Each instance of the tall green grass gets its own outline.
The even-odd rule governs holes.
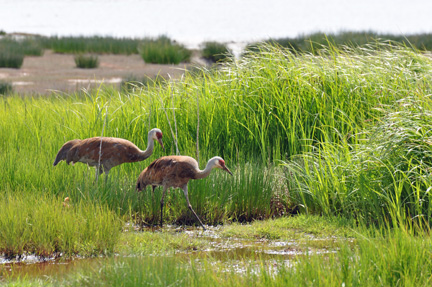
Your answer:
[[[142,42],[138,48],[140,54],[143,59],[146,63],[167,64],[178,64],[182,62],[190,62],[191,52],[182,45],[177,43],[169,38],[165,36],[161,36],[156,39],[146,39]]]
[[[21,123],[14,121],[5,122],[0,132],[13,133],[0,146],[2,151],[0,164],[6,178],[1,187],[30,192],[35,187],[63,198],[68,196],[78,201],[93,202],[107,205],[120,216],[131,216],[141,222],[148,224],[158,223],[161,192],[158,190],[154,199],[150,190],[140,193],[136,193],[135,186],[138,175],[153,160],[163,155],[176,153],[170,133],[170,129],[164,113],[158,115],[156,107],[148,106],[151,110],[148,115],[140,115],[148,102],[134,94],[120,98],[121,102],[114,103],[115,98],[107,98],[109,92],[105,93],[98,95],[87,94],[73,98],[30,98],[10,97],[2,102],[5,115],[20,119]],[[241,166],[227,158],[227,164],[235,173],[235,177],[229,177],[215,169],[209,178],[193,181],[189,183],[190,199],[195,209],[208,224],[214,224],[229,220],[251,220],[255,218],[269,218],[277,213],[270,203],[278,202],[282,209],[286,206],[286,196],[281,189],[273,184],[273,173],[260,164]],[[105,136],[114,136],[128,139],[145,149],[149,127],[160,127],[165,135],[166,154],[156,145],[153,156],[146,161],[133,164],[125,164],[114,169],[106,186],[102,180],[98,185],[94,185],[94,169],[82,164],[68,166],[63,162],[52,168],[52,163],[59,148],[68,140],[75,138],[86,138],[100,134],[105,123]],[[166,200],[169,204],[166,209],[166,222],[193,223],[182,192],[178,190],[170,192]],[[202,169],[210,157],[217,156],[217,152],[203,153],[199,154]],[[195,149],[184,150],[181,145],[182,154],[195,156]],[[273,198],[278,193],[278,199]],[[156,118],[148,117],[153,114]],[[108,106],[108,114],[105,113]]]
[[[226,61],[232,59],[232,53],[225,44],[220,43],[216,42],[206,42],[204,43],[203,44],[202,53],[202,57],[214,63]]]
[[[80,55],[75,55],[74,60],[77,68],[88,68],[86,69],[93,68],[97,68],[99,65],[99,59],[97,55],[86,55],[78,54]]]
[[[404,99],[389,107],[385,116],[373,126],[363,131],[369,137],[357,144],[324,142],[313,152],[297,156],[296,159],[286,164],[287,168],[286,176],[294,199],[309,213],[338,214],[350,217],[355,217],[363,221],[385,224],[391,222],[404,225],[417,224],[425,224],[430,225],[431,209],[431,198],[429,192],[431,184],[432,151],[431,100],[427,97],[422,100],[410,98]]]
[[[3,50],[1,51],[0,52],[0,67],[3,68],[14,68],[18,69],[22,66],[24,59],[24,54],[17,52],[9,50]]]
[[[53,255],[73,255],[78,254],[87,256],[92,255],[112,253],[114,245],[117,241],[121,231],[121,221],[106,207],[97,206],[90,202],[76,201],[72,200],[69,205],[63,206],[62,200],[50,195],[35,191],[33,193],[24,195],[15,190],[14,192],[3,192],[0,196],[0,208],[2,212],[0,220],[0,253],[7,258],[24,255],[30,253],[44,257],[49,257]]]
[[[288,48],[295,52],[303,52],[318,53],[319,50],[326,49],[330,46],[334,46],[341,47],[346,46],[357,47],[375,43],[378,41],[383,41],[395,45],[402,45],[415,48],[424,51],[428,51],[432,50],[432,34],[428,33],[405,35],[378,33],[371,31],[354,32],[352,31],[344,31],[337,33],[326,33],[318,32],[307,35],[303,35],[293,38],[285,38],[269,39],[265,41],[266,43],[280,46]],[[246,50],[257,50],[257,43],[254,43],[247,46]]]
[[[93,170],[88,171],[84,165],[50,167],[57,151],[66,140],[102,135],[126,138],[144,149],[148,130],[154,127],[162,128],[168,154],[175,154],[178,146],[180,154],[197,156],[196,143],[198,127],[197,109],[199,103],[199,152],[200,166],[204,166],[207,160],[216,155],[222,156],[230,167],[239,168],[239,175],[233,181],[247,179],[248,162],[256,162],[257,167],[251,167],[253,193],[260,198],[259,190],[269,190],[265,182],[260,183],[259,177],[273,161],[290,159],[294,155],[312,151],[324,142],[355,145],[369,137],[363,131],[387,114],[382,107],[393,104],[413,92],[418,101],[428,101],[426,95],[430,93],[431,62],[429,58],[410,50],[382,45],[377,47],[342,50],[331,49],[319,56],[308,54],[296,56],[288,51],[265,46],[261,52],[228,64],[222,69],[203,72],[201,76],[186,75],[181,82],[169,82],[153,88],[118,94],[107,88],[92,92],[37,98],[7,97],[0,104],[1,133],[9,137],[0,143],[1,153],[0,169],[5,178],[1,186],[27,190],[30,186],[45,187],[53,193],[62,195],[69,190],[75,190],[100,200],[112,200],[111,206],[122,209],[122,214],[127,213],[125,203],[138,200],[132,188],[140,171],[154,159],[165,154],[156,146],[154,155],[145,162],[119,166],[114,169],[111,184],[94,193],[89,177],[94,175]],[[227,217],[242,218],[242,214],[259,214],[263,212],[246,211],[255,199],[251,199],[248,207],[238,204],[237,210]],[[201,212],[213,209],[198,202],[195,207]],[[206,181],[197,181],[189,187],[193,189]],[[218,185],[231,180],[221,177]],[[229,194],[236,194],[241,182]],[[214,213],[226,214],[223,207]],[[141,212],[136,203],[131,210]],[[122,193],[117,199],[109,194]],[[215,179],[220,175],[214,171]],[[218,200],[223,200],[223,192]],[[268,209],[264,214],[272,213]]]
[[[122,91],[126,93],[131,92],[132,92],[136,93],[142,89],[144,89],[154,87],[159,87],[169,79],[165,79],[162,75],[158,75],[152,78],[147,76],[139,77],[132,75],[129,76],[122,80],[121,87]]]
[[[432,60],[410,49],[379,44],[378,46],[349,49],[332,48],[316,54],[293,55],[291,51],[263,45],[260,52],[227,64],[221,69],[185,75],[181,81],[171,81],[126,93],[119,93],[107,87],[94,91],[44,97],[9,96],[0,99],[0,161],[0,190],[19,194],[22,201],[29,196],[50,196],[57,200],[69,196],[79,205],[106,206],[123,219],[151,225],[158,221],[160,190],[152,198],[151,190],[138,194],[134,187],[138,175],[154,159],[167,154],[180,154],[199,157],[200,166],[204,167],[208,159],[216,155],[222,156],[234,173],[233,177],[215,170],[208,178],[189,182],[190,199],[195,210],[207,224],[235,221],[247,221],[281,215],[280,207],[290,210],[289,199],[311,213],[340,215],[385,224],[391,220],[410,224],[411,218],[428,218],[429,214],[429,116]],[[83,164],[68,166],[63,162],[55,167],[51,166],[57,151],[67,140],[104,135],[128,139],[143,149],[146,145],[147,133],[153,126],[163,130],[166,153],[156,146],[151,158],[143,162],[122,165],[111,170],[109,182],[93,184],[94,171]],[[182,193],[177,190],[169,193],[164,217],[167,223],[194,224],[193,218],[188,210]],[[286,181],[276,176],[279,169],[272,166],[280,160],[287,162]],[[383,122],[387,129],[377,129]],[[34,206],[44,211],[46,205]],[[405,102],[408,94],[412,102]]]
[[[0,95],[7,95],[12,93],[13,89],[13,87],[11,83],[4,81],[0,81]]]
[[[50,49],[57,53],[70,53],[77,54],[84,53],[107,54],[124,54],[129,55],[138,53],[137,47],[142,40],[140,39],[106,37],[97,36],[87,37],[82,36],[80,37],[62,37],[54,36],[47,38],[43,38],[42,43],[46,49]]]
[[[21,39],[17,39],[6,36],[0,39],[0,50],[5,50],[12,51],[18,54],[22,54],[28,56],[42,56],[44,52],[43,44],[42,46],[41,41],[41,37],[26,37]]]
[[[276,178],[274,174],[274,168],[266,169],[259,165],[246,164],[229,167],[235,172],[233,177],[215,170],[212,175],[205,179],[190,181],[188,190],[191,203],[194,209],[206,224],[218,224],[230,221],[251,221],[257,219],[265,219],[280,215],[280,213],[286,211],[289,205],[287,195],[283,193],[280,187],[275,186],[274,182]],[[197,223],[193,214],[189,212],[184,195],[181,189],[172,189],[165,198],[164,221],[180,224],[186,224]],[[138,195],[137,207],[140,211],[134,217],[147,224],[158,224],[160,219],[160,210],[161,188],[156,189],[154,198],[149,186],[147,190]],[[282,206],[282,210],[277,210],[271,201],[275,201]]]
[[[43,53],[43,49],[38,39],[38,38],[31,37],[22,39],[15,39],[8,37],[4,37],[0,39],[0,67],[7,68],[21,68],[25,56],[41,56]]]

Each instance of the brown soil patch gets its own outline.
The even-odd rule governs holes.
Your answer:
[[[57,54],[47,50],[42,57],[26,56],[21,69],[0,68],[0,80],[12,83],[14,92],[25,94],[48,94],[54,91],[71,92],[79,90],[84,88],[89,89],[97,87],[102,83],[109,84],[119,87],[123,79],[141,79],[145,77],[155,78],[158,75],[165,77],[178,78],[183,74],[185,69],[189,66],[203,63],[199,58],[195,56],[191,64],[170,65],[146,64],[139,55],[99,55],[99,67],[94,69],[84,69],[76,68],[74,60],[74,55],[66,54]]]

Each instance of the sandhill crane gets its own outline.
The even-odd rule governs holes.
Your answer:
[[[99,174],[106,172],[106,181],[110,170],[110,169],[123,163],[143,161],[149,157],[153,152],[154,144],[154,140],[157,140],[164,150],[162,139],[162,133],[160,129],[154,128],[148,132],[148,142],[146,150],[143,151],[130,141],[121,138],[105,137],[95,137],[84,139],[85,140],[76,139],[66,142],[60,149],[53,164],[55,167],[60,161],[65,160],[67,164],[79,162],[85,163],[96,168],[96,179]]]
[[[163,192],[160,204],[161,204],[161,210],[160,225],[162,228],[164,199],[166,191],[169,187],[180,188],[183,190],[188,206],[205,231],[205,227],[193,209],[189,201],[187,184],[190,179],[200,179],[208,176],[213,168],[220,168],[232,175],[231,171],[225,166],[225,162],[222,158],[217,156],[210,159],[207,164],[204,170],[200,170],[196,160],[187,156],[164,156],[154,161],[146,168],[142,171],[138,179],[136,187],[139,192],[146,188],[147,185],[151,185],[153,193],[157,186],[163,186]]]

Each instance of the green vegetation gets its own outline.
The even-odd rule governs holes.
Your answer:
[[[431,121],[432,63],[430,58],[410,48],[377,42],[373,45],[350,48],[329,47],[313,53],[297,53],[269,45],[259,46],[260,53],[248,53],[240,59],[226,63],[218,69],[185,74],[181,81],[155,81],[144,88],[118,93],[107,87],[65,96],[33,97],[8,96],[0,98],[0,132],[4,139],[0,144],[1,199],[0,228],[8,231],[0,245],[8,256],[29,252],[46,256],[58,252],[84,255],[115,252],[121,256],[140,255],[132,258],[112,258],[62,279],[16,279],[16,284],[112,285],[169,284],[185,285],[324,286],[429,286],[432,270],[430,230],[431,205],[429,191],[431,185],[432,155]],[[223,156],[234,177],[215,169],[209,178],[189,182],[189,197],[195,210],[206,224],[223,224],[213,237],[174,231],[136,233],[125,229],[142,228],[159,222],[160,187],[153,196],[150,188],[140,193],[135,192],[136,177],[152,160],[166,154],[182,154],[198,157],[201,168],[213,155]],[[156,126],[163,131],[166,153],[157,147],[150,159],[140,163],[124,164],[113,169],[106,184],[102,178],[94,184],[94,171],[81,164],[51,166],[56,153],[66,140],[102,135],[126,138],[144,149],[148,130]],[[243,241],[276,244],[281,241],[296,242],[285,248],[294,254],[289,260],[264,258],[266,252],[223,255],[204,250],[214,241],[223,247]],[[196,221],[187,208],[182,191],[172,189],[166,197],[165,224],[192,225]],[[297,212],[308,214],[292,218],[271,219]],[[71,197],[71,207],[62,207],[65,196]]]
[[[356,237],[357,235],[352,229],[354,224],[345,218],[309,216],[301,214],[293,217],[283,217],[272,220],[260,221],[255,221],[250,224],[243,224],[235,223],[225,226],[220,232],[223,237],[228,237],[250,239],[288,240],[294,240],[305,239],[312,236],[313,239],[322,238],[338,237],[339,238]]]
[[[265,252],[257,246],[256,251],[246,257],[244,252],[231,252],[224,250],[220,254],[208,252],[204,255],[202,250],[210,247],[202,241],[210,239],[192,239],[190,244],[186,241],[189,235],[183,233],[179,234],[162,232],[127,233],[123,237],[124,243],[134,248],[122,254],[140,254],[140,256],[113,257],[101,260],[91,261],[61,277],[53,276],[41,276],[37,278],[10,278],[9,283],[13,286],[129,286],[151,285],[202,286],[242,286],[249,284],[256,286],[423,286],[429,286],[432,274],[432,267],[430,238],[426,235],[413,235],[410,231],[378,229],[370,230],[358,228],[349,242],[340,241],[336,248],[327,252],[323,249],[315,249],[322,239],[314,237],[304,242],[300,248],[296,244],[288,245],[289,250],[297,252],[289,257],[275,257],[271,259],[264,257]],[[347,226],[337,220],[324,220],[318,217],[309,216],[300,218],[308,223],[292,219],[294,224],[289,223],[290,219],[273,220],[266,224],[269,230],[289,228],[291,233],[304,238],[310,237],[306,230],[318,230],[321,226],[326,227],[327,231],[318,235],[323,235],[329,232],[343,233]],[[245,226],[245,229],[258,229],[262,223]],[[227,237],[227,246],[239,241],[230,241]],[[280,242],[269,240],[268,244]]]
[[[74,59],[76,64],[76,67],[79,68],[97,68],[99,65],[99,60],[97,55],[86,55],[78,54],[80,55],[75,55]]]
[[[150,224],[157,222],[160,192],[153,198],[150,190],[137,194],[134,189],[135,181],[140,171],[154,159],[164,154],[157,148],[152,158],[143,163],[123,165],[115,168],[116,174],[108,184],[95,189],[88,177],[94,173],[81,164],[72,167],[62,164],[41,174],[39,165],[50,166],[57,151],[66,140],[89,137],[102,134],[129,139],[141,147],[146,147],[146,132],[154,126],[164,130],[167,154],[175,154],[177,147],[181,154],[196,156],[197,110],[197,98],[199,102],[200,127],[205,127],[199,130],[200,166],[204,166],[207,160],[216,155],[222,156],[236,176],[230,177],[215,170],[209,178],[190,183],[190,202],[206,223],[214,224],[226,221],[248,221],[291,212],[293,202],[311,213],[343,215],[368,220],[378,215],[382,216],[392,209],[391,193],[383,197],[383,188],[395,189],[401,178],[395,177],[392,182],[376,173],[373,181],[362,192],[354,193],[358,188],[346,178],[347,170],[361,171],[347,152],[357,152],[355,148],[365,144],[375,126],[380,126],[391,111],[400,112],[408,95],[425,110],[429,102],[431,66],[429,58],[410,50],[379,45],[372,50],[365,48],[344,50],[332,49],[319,56],[306,55],[295,56],[287,51],[267,46],[258,54],[254,54],[199,77],[185,76],[181,82],[167,82],[156,87],[114,96],[108,88],[89,93],[39,99],[13,97],[3,98],[2,129],[10,137],[2,144],[6,152],[1,154],[0,170],[4,171],[5,179],[0,186],[27,191],[29,180],[19,180],[24,173],[31,182],[31,187],[80,200],[86,192],[90,199],[108,206],[121,216],[130,216],[139,222]],[[177,190],[168,194],[165,218],[170,222],[189,223],[193,220],[184,202],[183,194]],[[340,178],[325,176],[328,186],[320,179],[326,171],[325,165],[315,172],[309,158],[316,156],[322,162],[332,157],[322,155],[333,150],[346,151],[347,162],[334,164],[340,168]],[[421,208],[413,202],[406,217],[419,216],[428,209],[426,192]],[[406,156],[408,167],[414,167],[413,152],[406,154],[395,151],[393,163]],[[332,191],[340,197],[344,194],[331,184],[344,189],[346,194],[358,196],[357,202],[347,198],[330,197]],[[400,199],[406,207],[414,200],[412,187]],[[289,167],[283,181],[283,171],[272,163],[282,159]],[[407,180],[414,185],[420,184],[420,177],[409,174]],[[360,151],[362,162],[372,160],[367,153]],[[419,143],[420,135],[407,146]],[[419,149],[421,154],[429,145],[423,144]],[[360,179],[371,175],[363,174],[356,183],[361,184]],[[385,172],[385,166],[373,172]],[[359,205],[363,203],[372,205],[368,208]],[[13,161],[25,157],[25,162]],[[367,192],[367,203],[362,199]],[[379,136],[373,135],[374,140],[380,140]],[[342,204],[342,200],[347,203],[348,209]],[[417,186],[422,189],[427,183]],[[423,124],[426,120],[412,125]],[[398,212],[406,212],[397,207]],[[390,220],[385,216],[382,221]]]
[[[7,95],[12,93],[13,89],[12,84],[8,82],[2,81],[0,81],[0,95]]]
[[[124,54],[129,55],[138,53],[137,47],[142,40],[140,39],[125,38],[103,37],[99,36],[85,37],[54,37],[44,38],[42,42],[45,48],[50,49],[57,53],[64,53],[81,54],[85,53],[104,54]]]
[[[409,98],[405,98],[390,106],[384,116],[372,127],[362,132],[368,137],[363,141],[351,145],[346,139],[340,143],[322,143],[320,147],[320,153],[307,153],[296,157],[296,159],[286,164],[288,168],[287,179],[291,184],[291,190],[297,201],[306,208],[306,212],[357,217],[366,222],[377,222],[382,225],[388,222],[411,223],[430,225],[431,207],[431,198],[428,191],[431,184],[432,149],[431,134],[432,128],[431,124],[432,117],[430,100],[420,101]]]
[[[15,54],[27,56],[39,56],[43,55],[44,50],[42,45],[40,41],[41,37],[25,37],[21,39],[17,39],[6,36],[0,39],[0,51],[8,51]]]
[[[301,255],[294,257],[291,264],[276,260],[267,261],[262,260],[252,263],[242,260],[230,260],[216,262],[212,257],[197,262],[181,259],[151,257],[135,258],[118,263],[114,258],[111,263],[81,274],[67,283],[77,286],[98,284],[116,286],[134,286],[148,284],[156,285],[205,286],[344,286],[429,286],[432,266],[430,241],[425,241],[421,238],[413,238],[399,231],[372,239],[359,239],[358,246],[353,249],[346,247],[341,248],[338,252],[321,255]],[[235,272],[236,268],[245,272]]]
[[[348,32],[350,31],[331,34],[327,34],[319,32],[308,35],[304,35],[293,38],[288,38],[270,39],[265,41],[266,43],[287,48],[288,48],[294,52],[308,52],[316,54],[320,50],[327,49],[331,46],[335,46],[339,48],[343,46],[357,47],[366,45],[367,44],[374,44],[378,41],[382,42],[386,42],[397,46],[401,44],[407,47],[412,47],[420,50],[427,51],[432,50],[432,34],[428,33],[408,35],[380,34],[371,31],[357,32]],[[247,50],[255,51],[259,50],[259,45],[255,44],[248,45]]]
[[[169,64],[178,64],[181,62],[189,62],[191,55],[191,51],[187,50],[184,46],[176,43],[169,38],[165,36],[161,36],[156,39],[145,39],[140,45],[138,49],[141,56],[146,63]]]
[[[17,40],[6,36],[0,39],[0,68],[15,68],[19,69],[23,63],[24,57],[29,55],[34,56],[41,56],[43,53],[43,49],[39,42],[37,38],[31,37]]]
[[[221,43],[215,42],[205,42],[202,51],[202,57],[210,61],[215,63],[229,60],[233,57],[230,50],[228,49],[226,45]]]
[[[63,205],[62,201],[56,197],[38,192],[24,195],[13,193],[2,193],[0,199],[0,206],[2,213],[0,220],[0,253],[9,258],[30,253],[44,257],[61,254],[68,255],[78,254],[83,255],[94,255],[112,253],[113,248],[118,239],[121,229],[121,223],[115,215],[107,207],[96,206],[91,203],[80,202]]]
[[[4,39],[0,39],[0,67],[5,68],[15,68],[19,69],[22,66],[24,58],[24,51],[20,48],[20,44],[18,41],[14,41],[6,38],[7,39],[3,38]]]
[[[121,84],[121,89],[125,92],[136,92],[136,91],[144,88],[159,87],[165,82],[168,80],[158,74],[156,77],[152,78],[145,76],[142,77],[130,76],[123,80]]]
[[[4,50],[1,48],[0,55],[0,67],[3,68],[14,68],[18,69],[22,66],[24,58],[24,54],[17,52],[9,50]]]

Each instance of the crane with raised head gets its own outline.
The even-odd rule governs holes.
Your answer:
[[[163,191],[160,206],[161,204],[160,225],[162,228],[164,199],[166,191],[169,187],[180,188],[183,190],[188,207],[205,230],[204,225],[193,209],[189,201],[188,194],[188,184],[189,180],[203,178],[208,176],[213,168],[220,168],[232,175],[231,171],[225,166],[225,162],[222,158],[217,156],[210,159],[207,164],[204,170],[200,170],[198,163],[194,158],[187,156],[164,156],[154,161],[146,168],[142,171],[138,179],[136,187],[139,192],[145,189],[147,185],[151,185],[153,193],[157,186],[163,186]]]
[[[79,139],[70,140],[63,145],[58,152],[53,165],[56,166],[60,161],[65,160],[67,164],[72,163],[72,165],[77,162],[85,163],[96,168],[96,177],[104,172],[106,173],[106,179],[111,168],[124,163],[131,163],[145,160],[153,153],[154,141],[158,141],[164,150],[162,139],[162,133],[160,129],[154,128],[148,132],[148,141],[146,150],[141,150],[134,144],[126,139],[110,137],[94,137],[81,140]]]

